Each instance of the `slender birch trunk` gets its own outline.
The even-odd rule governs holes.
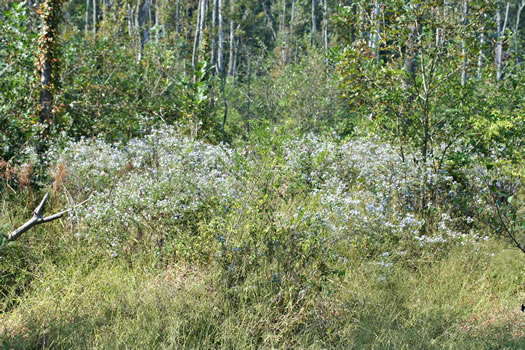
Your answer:
[[[137,41],[138,51],[137,61],[141,61],[143,56],[144,46],[148,40],[148,34],[147,29],[144,25],[146,14],[146,7],[145,9],[146,4],[143,4],[142,0],[137,0],[136,4],[135,15],[134,33]]]
[[[224,42],[223,19],[223,0],[218,0],[218,29],[219,33],[218,37],[218,41],[217,64],[218,70],[222,75],[223,73],[223,58]]]
[[[295,38],[295,44],[297,40],[297,39],[295,35],[294,34],[295,13],[296,9],[296,5],[295,0],[292,0],[291,10],[291,14],[289,28],[289,34],[290,38]],[[292,44],[291,54],[293,57],[293,53],[295,50],[294,45]],[[295,46],[297,46],[296,43]]]
[[[155,5],[155,26],[156,30],[155,35],[155,43],[157,44],[159,43],[160,31],[161,26],[160,21],[160,13],[162,8],[161,5],[160,0],[156,0]]]
[[[518,8],[516,17],[516,21],[514,31],[514,36],[515,56],[516,64],[519,64],[518,40],[519,32],[519,27],[521,14],[523,10],[525,7],[525,0],[522,0],[522,1]]]
[[[380,11],[379,2],[380,1],[376,0],[374,2],[374,12],[375,28],[376,26],[373,42],[373,47],[375,51],[375,55],[377,64],[379,64],[380,60],[379,34],[380,32]]]
[[[484,34],[485,28],[485,14],[483,17],[483,26],[482,31],[480,35],[480,48],[478,58],[478,67],[477,76],[478,80],[482,80],[482,72],[484,61],[484,56],[485,36],[485,32]]]
[[[317,1],[319,0],[312,0],[311,11],[311,44],[314,45],[315,41],[315,37],[317,30],[317,26],[316,9]]]
[[[462,54],[464,58],[463,67],[462,66],[461,77],[461,86],[465,86],[467,78],[467,70],[468,60],[466,48],[466,44],[465,39],[462,39],[461,45],[462,47]],[[466,28],[468,19],[467,20],[468,12],[468,2],[465,0],[463,3],[463,14],[462,23],[464,28]]]
[[[204,5],[204,0],[200,0],[199,2],[197,14],[197,20],[195,32],[193,49],[192,58],[192,66],[194,70],[196,69],[197,59],[197,53],[199,48],[201,37],[200,39],[201,27],[201,9]]]
[[[286,63],[287,59],[287,51],[288,47],[287,43],[286,22],[286,0],[282,0],[282,10],[280,28],[280,33],[282,41],[281,46],[282,44],[281,57],[281,64],[283,67]]]
[[[92,29],[93,35],[96,35],[97,31],[97,0],[93,0],[92,3]]]
[[[322,33],[323,39],[323,46],[326,51],[328,48],[328,9],[327,0],[324,0],[323,5],[323,18],[322,29],[323,35]]]
[[[204,31],[206,27],[206,15],[208,7],[208,0],[202,0],[201,13],[200,12],[201,17],[200,24],[200,41],[202,42],[204,38]]]
[[[217,60],[218,38],[217,34],[218,24],[218,2],[217,0],[213,0],[212,16],[211,23],[212,38],[211,53],[211,64],[215,66],[215,72],[218,70],[217,65]]]
[[[233,20],[233,16],[235,9],[235,4],[234,0],[230,0],[230,17],[229,40],[229,53],[228,72],[228,76],[232,76],[234,72],[235,60],[235,24]]]
[[[250,111],[251,104],[251,85],[252,65],[252,58],[248,56],[248,66],[247,95],[247,107],[246,124],[246,128],[247,132],[250,132],[251,110]]]
[[[128,12],[128,33],[130,38],[133,38],[134,34],[134,18],[135,16],[133,7],[128,2],[127,6]]]
[[[504,51],[503,46],[503,38],[506,28],[508,20],[510,6],[510,2],[507,1],[505,15],[503,25],[502,22],[501,9],[502,1],[500,0],[498,2],[498,7],[496,16],[497,32],[497,39],[495,56],[496,66],[497,66],[496,79],[498,81],[502,79],[503,75],[503,55]]]
[[[89,31],[89,8],[90,0],[86,0],[86,4],[85,19],[85,34],[87,37],[87,35]]]

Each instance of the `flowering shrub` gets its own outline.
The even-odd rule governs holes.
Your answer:
[[[484,203],[482,196],[484,185],[481,176],[472,169],[463,169],[463,183],[460,183],[444,169],[437,171],[431,160],[424,166],[420,165],[421,160],[409,153],[404,156],[411,161],[403,161],[397,148],[378,139],[355,139],[339,145],[329,140],[311,136],[298,140],[292,140],[286,145],[285,172],[295,174],[295,181],[308,184],[311,193],[316,195],[321,205],[321,213],[334,237],[356,239],[363,237],[373,238],[377,242],[382,242],[403,237],[421,240],[420,235],[442,235],[449,238],[465,237],[461,234],[469,233],[476,209]],[[422,215],[419,201],[427,192],[431,192],[425,208],[431,215]]]
[[[238,181],[233,173],[234,161],[232,151],[220,146],[211,146],[199,141],[194,141],[178,136],[174,128],[165,127],[139,140],[135,139],[124,145],[109,145],[100,140],[85,140],[69,143],[64,150],[53,155],[57,162],[68,164],[70,175],[69,186],[74,188],[76,194],[84,196],[90,195],[90,199],[81,211],[81,216],[91,232],[90,236],[107,242],[112,254],[117,254],[118,247],[128,247],[133,242],[142,238],[161,246],[171,236],[177,236],[177,228],[184,227],[192,230],[200,217],[220,207],[228,206],[230,201],[238,197],[241,191]]]
[[[236,151],[223,145],[215,146],[182,137],[174,127],[164,126],[144,138],[132,140],[124,145],[110,145],[98,139],[69,142],[62,151],[54,150],[49,155],[57,163],[66,164],[69,170],[68,189],[78,197],[91,197],[80,214],[88,230],[89,237],[104,242],[112,256],[128,250],[140,242],[183,256],[204,257],[218,254],[238,263],[248,254],[267,257],[287,245],[302,246],[305,250],[296,253],[303,256],[314,249],[317,255],[335,255],[332,249],[342,242],[383,252],[398,244],[397,250],[403,251],[406,245],[416,247],[439,244],[473,237],[471,232],[479,207],[484,205],[482,176],[473,169],[461,169],[461,182],[444,168],[439,170],[431,160],[424,167],[414,155],[405,151],[405,162],[396,148],[375,138],[361,138],[343,142],[332,138],[309,135],[292,139],[277,137],[266,146],[259,144]],[[428,196],[423,212],[420,206],[423,195]]]

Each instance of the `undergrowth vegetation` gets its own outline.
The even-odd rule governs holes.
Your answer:
[[[277,129],[260,128],[244,147],[212,145],[185,137],[174,127],[161,125],[145,137],[111,145],[99,138],[63,141],[51,148],[46,157],[47,167],[53,170],[52,207],[68,206],[73,209],[68,219],[25,235],[22,245],[10,244],[2,248],[2,311],[0,332],[7,348],[63,347],[68,348],[119,348],[128,346],[154,348],[333,348],[415,348],[471,348],[516,347],[523,342],[523,318],[518,308],[525,294],[523,260],[518,251],[495,239],[489,225],[497,219],[491,205],[492,181],[486,169],[468,165],[451,173],[431,166],[418,166],[417,154],[404,149],[407,162],[403,162],[398,148],[375,137],[342,140],[334,136],[287,136]],[[18,224],[39,197],[28,188],[19,188],[17,195],[4,192],[2,224]],[[517,184],[500,176],[497,188],[516,192]]]
[[[523,1],[317,0],[250,1],[246,0],[24,1],[7,0],[0,3],[0,349],[525,349],[525,105]]]

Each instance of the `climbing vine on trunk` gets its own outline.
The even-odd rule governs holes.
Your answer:
[[[46,0],[41,5],[39,11],[42,20],[39,35],[37,42],[38,46],[38,53],[36,65],[40,79],[40,102],[38,106],[38,111],[40,126],[39,145],[37,150],[42,151],[43,149],[42,144],[49,138],[50,128],[55,120],[55,110],[53,102],[57,87],[57,82],[59,63],[57,48],[58,27],[61,16],[61,7],[64,0]]]

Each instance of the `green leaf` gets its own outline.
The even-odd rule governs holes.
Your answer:
[[[8,236],[2,233],[0,233],[0,247],[5,245],[8,241]]]

